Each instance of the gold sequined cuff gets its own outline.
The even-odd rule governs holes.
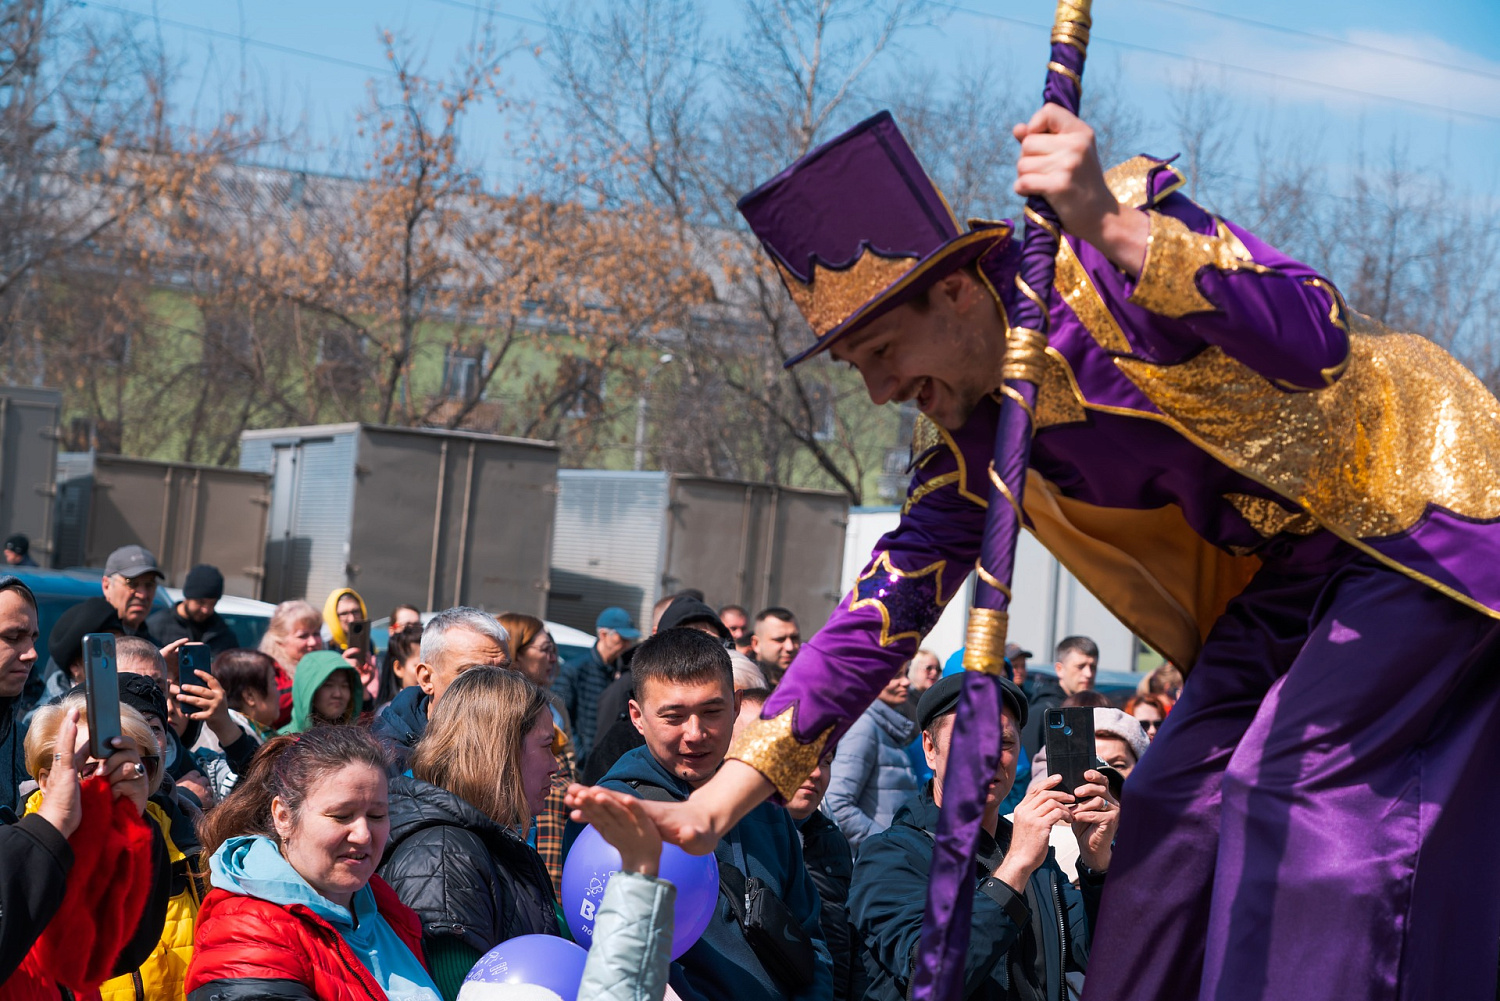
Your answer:
[[[1149,210],[1150,228],[1146,255],[1140,276],[1129,298],[1131,303],[1165,317],[1178,318],[1194,313],[1214,311],[1217,307],[1200,292],[1196,281],[1198,274],[1207,266],[1224,272],[1242,270],[1266,273],[1272,269],[1253,263],[1247,248],[1221,221],[1217,221],[1216,234],[1198,234],[1176,217]]]
[[[818,764],[832,730],[831,726],[809,744],[798,740],[792,729],[794,706],[790,706],[772,719],[758,719],[745,726],[736,734],[727,756],[750,765],[772,782],[781,798],[789,801]]]

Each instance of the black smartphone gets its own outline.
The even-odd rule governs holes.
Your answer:
[[[1044,728],[1048,773],[1062,775],[1062,783],[1057,787],[1076,796],[1075,790],[1084,783],[1083,773],[1095,766],[1096,752],[1095,745],[1094,712],[1093,707],[1046,709],[1044,719]]]
[[[203,680],[195,672],[200,670],[208,674],[212,674],[212,654],[208,645],[200,642],[191,642],[183,645],[178,652],[178,684],[203,685]]]
[[[86,708],[90,753],[96,759],[103,760],[116,751],[110,740],[122,735],[115,637],[107,633],[91,633],[85,635],[83,643]]]
[[[346,633],[348,641],[346,648],[354,648],[359,650],[362,658],[368,659],[370,652],[370,640],[369,623],[365,620],[356,620],[346,624]]]

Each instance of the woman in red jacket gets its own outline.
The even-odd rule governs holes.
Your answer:
[[[262,747],[232,794],[206,819],[202,841],[211,854],[210,875],[214,888],[202,904],[187,983],[189,1001],[385,1001],[441,1001],[422,959],[420,922],[374,874],[389,834],[385,756],[376,740],[363,728],[330,726],[274,739]]]

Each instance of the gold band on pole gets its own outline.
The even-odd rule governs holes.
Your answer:
[[[1091,24],[1091,0],[1059,0],[1054,19],[1054,25],[1051,37],[1052,44],[1061,43],[1072,45],[1081,52],[1086,52]]]
[[[1008,613],[974,606],[969,613],[963,660],[963,669],[998,676],[1004,676],[1004,652],[1008,628]]]
[[[1021,379],[1038,385],[1043,381],[1046,363],[1047,336],[1040,331],[1025,327],[1013,326],[1008,329],[1006,350],[1002,366],[1002,378],[1006,380]]]

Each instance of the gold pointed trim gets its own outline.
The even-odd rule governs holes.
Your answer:
[[[943,574],[947,566],[947,560],[940,560],[915,571],[904,571],[892,565],[888,551],[882,551],[857,579],[853,594],[858,594],[858,583],[872,578],[883,572],[897,578],[914,579],[935,575],[937,608],[945,608],[954,595],[943,596]],[[848,607],[851,612],[867,607],[874,607],[879,611],[882,621],[880,643],[881,647],[888,647],[901,640],[910,638],[917,642],[921,641],[923,634],[916,631],[907,631],[891,634],[891,616],[881,598],[853,599]]]
[[[750,765],[772,782],[783,801],[790,801],[821,759],[832,731],[831,726],[810,742],[805,743],[796,736],[794,716],[797,707],[795,703],[771,719],[755,719],[737,732],[726,756]]]

